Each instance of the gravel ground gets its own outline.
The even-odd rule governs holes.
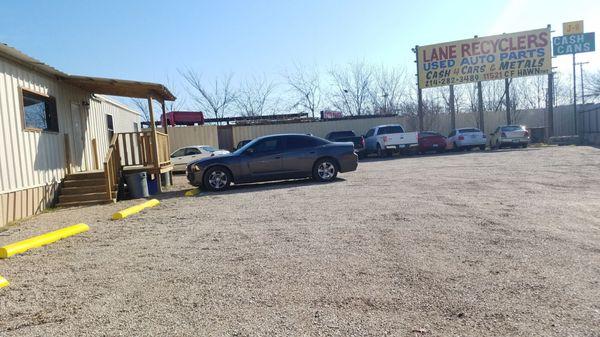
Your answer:
[[[47,212],[0,233],[0,245],[67,225],[86,221],[92,228],[89,232],[0,262],[0,274],[11,281],[11,286],[0,290],[0,336],[164,335],[169,336],[205,335],[246,336],[282,335],[354,336],[600,336],[600,150],[589,147],[550,147],[506,151],[368,160],[360,164],[358,171],[341,175],[339,181],[323,185],[304,180],[235,187],[226,193],[181,197],[187,186],[183,176],[176,177],[174,190],[163,195],[161,205],[123,221],[108,221],[111,213],[136,201],[103,206]]]

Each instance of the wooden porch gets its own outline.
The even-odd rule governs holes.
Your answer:
[[[162,192],[162,174],[171,174],[173,167],[170,160],[170,150],[167,126],[163,126],[165,133],[157,131],[154,119],[152,97],[148,97],[148,104],[152,126],[150,131],[118,133],[113,135],[108,149],[100,170],[68,174],[63,181],[63,190],[59,196],[58,206],[66,207],[115,202],[117,198],[119,183],[126,173],[147,172],[150,178],[156,181],[158,192]],[[164,99],[160,99],[163,116],[165,113]]]

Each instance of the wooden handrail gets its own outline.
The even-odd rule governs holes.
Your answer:
[[[161,168],[170,164],[169,141],[167,134],[156,132],[156,140],[157,150],[155,153],[155,146],[151,131],[143,131],[141,132],[130,132],[114,134],[103,162],[104,174],[107,186],[106,190],[107,196],[111,199],[118,185],[120,177],[124,167],[135,166],[151,167],[155,169]]]
[[[108,199],[112,200],[113,191],[117,191],[116,190],[115,186],[118,186],[120,176],[122,167],[120,162],[121,160],[119,153],[119,144],[118,140],[119,138],[118,134],[114,134],[112,138],[107,152],[105,158],[103,165],[104,173],[106,184],[106,190]]]

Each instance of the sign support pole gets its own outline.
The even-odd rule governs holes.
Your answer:
[[[576,54],[574,53],[572,54],[573,64],[573,104],[574,124],[574,134],[579,134],[578,132],[578,128],[577,107],[576,80]]]
[[[451,116],[451,130],[457,129],[456,128],[456,117],[455,104],[455,100],[454,85],[450,85],[449,88],[450,91],[449,96],[450,118]]]
[[[480,130],[485,134],[484,113],[483,104],[482,85],[481,81],[478,81],[477,84],[478,107],[479,122],[480,120],[479,126]]]
[[[417,66],[417,89],[418,103],[417,101],[418,108],[417,112],[418,116],[418,127],[419,131],[423,131],[424,127],[423,122],[423,109],[422,94],[422,90],[419,86],[419,76],[418,55],[418,51],[419,47],[417,44],[414,49],[415,55],[415,62]]]
[[[512,123],[511,119],[510,102],[510,90],[509,92],[510,87],[510,83],[508,78],[505,78],[505,96],[506,102],[505,100],[506,108],[506,119],[507,125],[511,125]]]

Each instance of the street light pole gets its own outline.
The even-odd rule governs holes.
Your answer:
[[[583,69],[583,65],[588,64],[590,63],[588,62],[580,62],[576,64],[580,66],[580,72],[581,90],[581,95],[582,105],[585,105],[585,101],[584,86]]]

